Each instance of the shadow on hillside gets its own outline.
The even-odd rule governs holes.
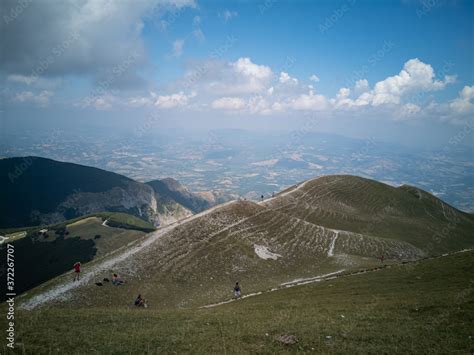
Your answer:
[[[72,270],[73,264],[77,261],[84,263],[92,260],[96,254],[97,250],[94,240],[85,240],[78,237],[66,237],[60,236],[50,241],[44,240],[38,240],[37,237],[25,237],[14,242],[14,273],[15,291],[17,295],[26,291],[67,271]],[[0,302],[6,301],[6,273],[7,269],[6,260],[6,245],[2,245],[0,252],[0,276],[4,280],[1,284]],[[73,277],[71,274],[71,281]]]

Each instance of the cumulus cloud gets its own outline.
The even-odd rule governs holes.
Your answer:
[[[317,110],[315,111],[323,110],[328,108],[328,101],[326,97],[322,95],[315,94],[311,89],[308,94],[302,94],[290,100],[288,107],[297,110]]]
[[[403,68],[398,75],[392,76],[376,83],[373,91],[372,104],[375,106],[385,104],[399,104],[402,96],[415,91],[415,90],[428,91],[438,90],[455,81],[455,77],[451,76],[445,76],[444,80],[435,80],[435,74],[431,65],[424,63],[417,58],[414,58],[406,62]]]
[[[366,92],[369,88],[369,84],[367,80],[365,79],[361,79],[356,81],[354,89],[356,93],[361,93]]]
[[[354,101],[348,97],[351,93],[351,90],[348,88],[341,88],[336,95],[335,99],[331,100],[332,102],[337,108],[342,107],[351,107],[355,105]]]
[[[474,99],[474,86],[465,86],[459,93],[459,97],[453,100],[449,105],[452,110],[458,113],[465,113],[470,112],[474,110],[474,105],[472,102]]]
[[[45,91],[42,91],[38,94],[34,94],[33,92],[29,91],[25,91],[18,93],[14,94],[13,101],[17,102],[28,103],[32,103],[40,107],[45,107],[49,105],[50,101],[50,99],[54,94],[53,92],[44,90]]]
[[[279,82],[283,84],[287,84],[287,83],[296,85],[298,84],[298,80],[296,78],[292,77],[287,73],[282,71],[280,74],[279,81]]]
[[[230,64],[238,74],[240,73],[248,77],[253,78],[262,79],[266,79],[270,78],[272,74],[272,70],[268,66],[262,65],[258,65],[252,62],[250,58],[240,58],[235,62]]]
[[[194,92],[188,95],[181,91],[182,92],[174,93],[176,94],[157,96],[154,105],[159,108],[167,109],[187,106],[190,99],[196,96]]]
[[[213,95],[224,95],[229,96],[251,94],[259,93],[268,90],[269,85],[273,75],[273,73],[270,67],[253,63],[251,59],[247,57],[243,57],[233,62],[225,62],[217,60],[211,60],[195,65],[186,72],[182,85],[186,87],[191,87],[198,91],[204,91]]]

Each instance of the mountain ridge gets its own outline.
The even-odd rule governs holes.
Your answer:
[[[392,227],[391,214],[407,231],[413,224],[409,210],[402,210],[406,196],[406,192],[392,188],[388,190],[384,184],[351,176],[326,176],[310,180],[260,203],[238,200],[214,207],[203,212],[158,230],[149,235],[144,242],[134,247],[132,254],[113,257],[104,261],[108,270],[115,270],[128,280],[129,287],[113,291],[103,288],[98,292],[90,282],[103,276],[104,268],[101,264],[91,264],[91,276],[81,285],[72,285],[74,293],[68,288],[68,297],[92,307],[102,299],[107,298],[111,305],[118,307],[139,290],[160,307],[187,307],[208,304],[228,297],[228,287],[239,279],[249,293],[271,288],[298,279],[310,279],[317,275],[334,272],[342,269],[353,270],[380,265],[382,254],[388,264],[421,259],[429,256],[472,247],[473,241],[469,234],[472,229],[472,216],[457,216],[468,219],[451,231],[450,242],[436,242],[434,233],[420,238],[416,233],[429,231],[441,225],[429,215],[429,209],[422,221],[430,223],[425,229],[417,229],[406,236],[400,233],[382,234]],[[326,225],[333,222],[333,207],[323,198],[329,196],[337,206],[343,206],[344,189],[339,185],[343,182],[342,187],[353,187],[351,183],[366,184],[381,196],[375,199],[372,206],[358,197],[344,208],[353,212],[361,209],[360,218],[338,215],[336,219],[342,223],[337,229]],[[385,203],[384,191],[396,192],[402,202],[393,203],[382,218],[371,214],[375,206]],[[359,231],[361,221],[371,225],[381,224],[383,228],[374,227],[371,233]],[[442,204],[432,203],[437,215],[442,215]],[[261,255],[261,250],[275,257],[267,258]],[[375,198],[365,189],[361,191],[371,199]],[[324,214],[312,214],[315,209],[324,210]],[[294,210],[295,201],[299,209]],[[68,307],[67,301],[61,306]],[[344,223],[350,228],[344,229]]]
[[[30,157],[5,158],[0,160],[0,223],[0,228],[18,228],[32,226],[53,224],[88,214],[107,211],[129,213],[156,225],[168,224],[213,205],[213,203],[190,192],[182,185],[174,179],[157,180],[152,184],[141,183],[122,175],[101,169],[68,162],[62,162],[45,158],[28,156]],[[165,185],[166,190],[155,191],[152,185]]]

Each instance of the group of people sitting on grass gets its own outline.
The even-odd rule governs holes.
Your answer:
[[[148,308],[145,298],[144,299],[140,293],[135,300],[133,304],[137,307],[141,307]],[[73,267],[75,274],[73,281],[79,281],[80,277],[81,269],[81,262],[76,262]],[[119,277],[115,272],[112,276],[112,282],[111,280],[112,285],[117,286],[125,284],[125,281]],[[236,282],[234,289],[234,298],[238,300],[241,296],[241,289],[239,283],[240,282]],[[96,286],[103,286],[103,282],[96,282]],[[107,278],[104,278],[103,281],[107,282],[111,281]]]
[[[117,275],[119,274],[113,273],[112,276],[111,281],[112,285],[117,286],[119,286],[125,284],[126,282]],[[80,262],[76,262],[73,266],[74,273],[75,273],[73,281],[79,281],[80,277],[81,269],[81,264]],[[147,308],[147,301],[144,299],[140,293],[135,300],[134,305],[138,307],[142,307]],[[97,282],[96,283],[97,286],[104,286],[103,282],[110,282],[109,278],[104,278],[102,283],[101,281]]]

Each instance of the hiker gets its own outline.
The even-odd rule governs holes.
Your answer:
[[[135,300],[134,303],[134,305],[138,307],[142,307],[147,308],[146,300],[139,294]]]
[[[76,262],[73,266],[75,274],[74,281],[79,281],[81,269],[81,264],[80,262]]]
[[[239,285],[239,282],[236,282],[234,289],[234,297],[236,298],[240,298],[241,296],[241,289]]]
[[[382,264],[383,262],[384,264],[384,255],[382,254],[380,258]]]
[[[125,283],[125,281],[124,281],[118,277],[118,275],[114,273],[112,277],[112,284],[115,285],[121,285]]]
[[[261,201],[265,200],[264,199],[264,195],[261,195]]]

